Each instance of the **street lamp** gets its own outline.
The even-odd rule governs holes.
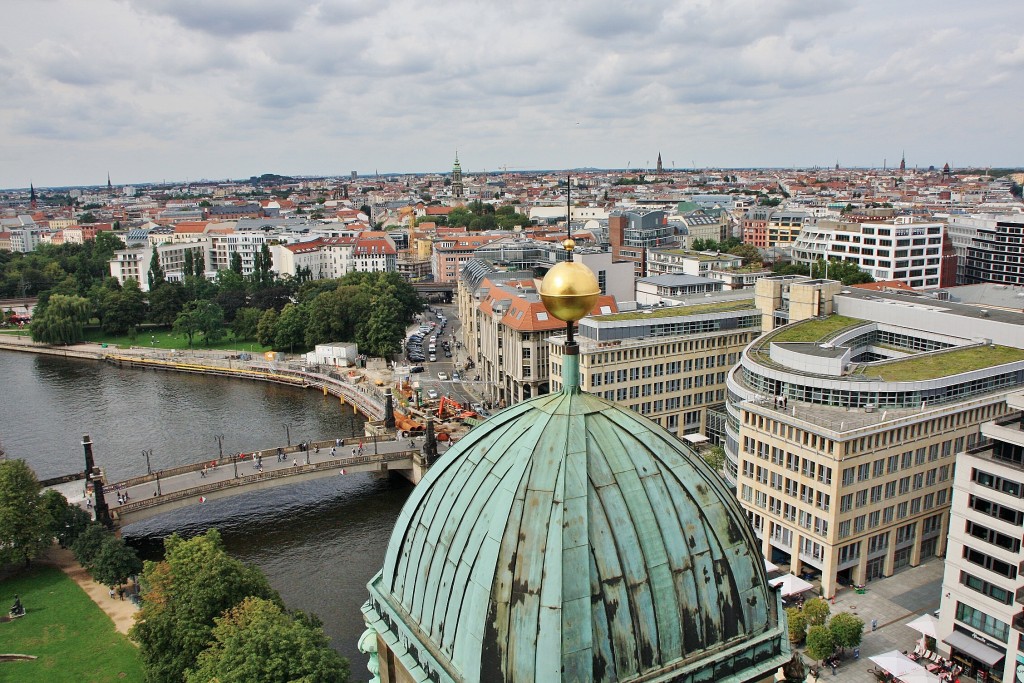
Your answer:
[[[310,463],[309,443],[308,440],[304,442],[305,450],[305,464],[307,465],[311,464]]]
[[[237,464],[238,455],[237,453],[232,456],[233,458],[234,478],[238,479]]]
[[[218,465],[223,456],[223,440],[224,436],[221,434],[215,436],[218,443],[218,453],[219,451]]]
[[[289,424],[285,424],[283,425],[286,431],[286,446],[290,446],[290,426]]]
[[[153,452],[152,448],[147,450],[142,450],[142,453],[146,460],[147,466],[147,472],[150,476],[154,472],[152,471],[150,458]]]
[[[160,483],[160,471],[157,471],[156,475],[157,495],[161,497],[162,493]]]

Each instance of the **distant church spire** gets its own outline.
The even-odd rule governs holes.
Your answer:
[[[455,198],[464,198],[464,187],[462,179],[462,172],[457,151],[456,149],[455,159],[452,171],[452,196]]]
[[[659,152],[657,160],[657,165],[656,169],[658,174],[664,173],[663,172],[663,166],[661,153]]]
[[[30,181],[30,205],[32,209],[37,209],[37,197],[36,193],[34,189],[34,184]]]
[[[900,172],[901,174],[905,173],[906,169],[905,154],[905,152],[903,152],[900,165]]]
[[[108,173],[107,186],[108,192],[112,192],[112,185],[109,172]]]

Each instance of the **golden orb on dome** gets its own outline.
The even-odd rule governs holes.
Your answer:
[[[592,271],[584,264],[572,262],[561,262],[552,267],[542,281],[540,288],[540,296],[546,308],[554,317],[567,322],[575,322],[589,314],[600,296],[600,291],[597,279]]]
[[[562,243],[563,248],[568,251],[572,251],[576,245],[575,241],[570,238],[566,238]]]

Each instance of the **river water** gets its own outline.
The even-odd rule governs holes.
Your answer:
[[[82,434],[91,435],[96,461],[111,482],[147,471],[143,450],[150,450],[153,469],[209,459],[218,453],[217,435],[222,435],[224,453],[243,452],[285,444],[287,424],[291,442],[352,436],[362,433],[363,419],[333,397],[308,390],[249,381],[120,368],[96,362],[0,351],[0,440],[9,457],[25,458],[41,479],[83,470]],[[232,556],[259,566],[289,606],[319,615],[335,649],[350,659],[355,680],[366,680],[365,657],[356,650],[355,644],[364,627],[359,609],[367,597],[366,584],[382,563],[388,537],[410,488],[404,481],[376,480],[369,474],[354,474],[248,494],[169,514],[125,528],[124,537],[150,559],[158,556],[163,538],[173,532],[189,536],[215,526]]]

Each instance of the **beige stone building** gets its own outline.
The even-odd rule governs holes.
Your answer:
[[[820,578],[823,595],[833,596],[839,582],[862,583],[918,564],[925,557],[945,553],[955,453],[976,444],[981,424],[1007,413],[1006,395],[1024,382],[1024,315],[948,303],[923,296],[847,289],[834,282],[789,277],[763,279],[756,284],[757,299],[767,333],[748,346],[728,378],[727,456],[737,472],[737,492],[768,559]]]

